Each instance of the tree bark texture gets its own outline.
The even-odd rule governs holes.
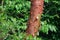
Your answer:
[[[36,36],[40,26],[41,26],[40,19],[41,19],[41,15],[43,12],[43,10],[44,0],[31,0],[31,6],[30,11],[30,15],[27,25],[27,27],[26,31],[27,35],[29,35]]]

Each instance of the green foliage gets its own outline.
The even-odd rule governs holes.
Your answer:
[[[27,27],[26,23],[27,24],[28,17],[29,19],[30,8],[30,4],[31,4],[29,0],[3,0],[3,4],[1,4],[2,2],[1,0],[0,3],[1,1],[0,6],[0,38],[3,38],[5,40],[23,40],[25,37],[25,31]],[[42,26],[41,24],[42,27],[40,28],[38,37],[31,38],[33,37],[31,36],[30,36],[26,39],[29,40],[60,40],[60,35],[59,37],[60,31],[60,0],[45,0],[45,1],[44,5],[45,3],[44,8],[44,14],[43,12],[41,22]]]

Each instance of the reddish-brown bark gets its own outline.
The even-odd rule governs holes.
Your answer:
[[[30,17],[27,24],[27,28],[26,31],[27,35],[37,36],[36,35],[38,31],[40,29],[38,28],[42,25],[40,23],[41,15],[43,11],[44,0],[31,0],[31,6],[30,13]]]

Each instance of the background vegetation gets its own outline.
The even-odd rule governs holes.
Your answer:
[[[29,17],[30,9],[30,4],[31,4],[30,0],[0,0],[0,40],[2,39],[7,40],[24,40],[22,39],[26,36],[23,35],[25,35],[25,31],[27,27],[26,24]],[[41,24],[42,27],[41,27],[39,31],[39,35],[37,37],[33,38],[31,36],[27,38],[27,40],[31,39],[32,40],[60,40],[60,0],[45,0],[44,3],[45,1],[44,6],[44,11],[42,15]]]

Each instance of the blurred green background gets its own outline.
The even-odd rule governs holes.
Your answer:
[[[25,35],[25,31],[27,27],[27,25],[26,24],[29,17],[30,9],[30,4],[31,4],[30,0],[0,0],[0,40],[4,39],[5,40],[23,40],[25,36],[23,35]],[[41,27],[39,31],[39,35],[36,37],[32,38],[31,36],[26,39],[29,40],[60,40],[60,0],[44,0],[44,11],[42,15],[41,23]]]

